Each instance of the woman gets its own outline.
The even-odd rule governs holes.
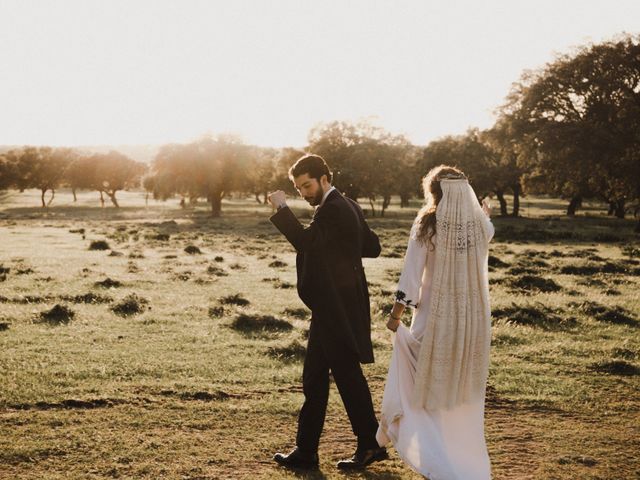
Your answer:
[[[412,228],[394,305],[386,327],[396,332],[387,381],[385,386],[380,424],[377,434],[378,443],[382,446],[392,443],[400,456],[411,468],[431,480],[490,480],[490,464],[484,436],[484,404],[489,363],[490,331],[490,312],[488,282],[488,244],[494,233],[488,204],[481,206],[465,175],[455,167],[441,165],[431,170],[422,181],[426,204],[419,212]],[[410,329],[402,324],[400,318],[406,306],[414,310]]]

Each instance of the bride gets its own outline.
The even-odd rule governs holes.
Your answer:
[[[418,214],[412,227],[394,305],[386,326],[396,333],[383,399],[380,423],[376,437],[380,447],[392,443],[401,458],[415,471],[431,480],[483,480],[491,478],[490,463],[484,436],[484,405],[489,363],[490,332],[490,313],[488,279],[488,244],[494,233],[488,204],[481,206],[464,173],[455,167],[441,165],[432,169],[422,180],[426,204]],[[400,320],[405,306],[413,309],[411,325],[408,329]]]

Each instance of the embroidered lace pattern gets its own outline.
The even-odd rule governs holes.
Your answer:
[[[488,234],[484,214],[471,187],[466,180],[443,180],[441,184],[443,191],[443,197],[436,211],[436,225],[437,231],[430,311],[418,358],[413,400],[428,410],[453,407],[484,395],[488,373],[490,340],[490,313],[487,264],[488,250]]]

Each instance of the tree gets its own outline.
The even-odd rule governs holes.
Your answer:
[[[527,73],[514,86],[500,114],[512,125],[519,145],[518,164],[527,170],[524,180],[528,188],[570,199],[567,213],[572,216],[583,198],[598,197],[608,202],[616,216],[624,218],[627,203],[637,201],[640,181],[640,164],[637,153],[640,148],[640,37],[627,35],[617,40],[583,47],[572,54],[561,56],[541,70]]]
[[[523,191],[521,180],[524,170],[518,163],[518,146],[514,139],[513,126],[505,118],[498,120],[492,128],[481,133],[481,139],[492,152],[491,175],[493,182],[493,191],[498,199],[502,216],[508,215],[506,199],[504,195],[510,191],[513,196],[513,202],[511,216],[517,217],[519,215],[520,197]]]
[[[119,204],[116,197],[117,192],[131,187],[138,186],[143,175],[146,169],[146,165],[140,162],[137,162],[122,154],[116,151],[111,151],[105,154],[97,154],[92,156],[90,160],[94,163],[95,173],[93,178],[94,186],[99,192],[106,194],[110,199],[115,207],[119,209]]]
[[[430,142],[423,151],[423,155],[418,164],[419,171],[424,175],[433,168],[442,164],[453,166],[461,169],[467,176],[477,195],[481,198],[496,190],[496,184],[494,180],[495,171],[498,167],[495,152],[482,140],[480,131],[476,129],[470,129],[466,134],[457,136],[449,136]]]
[[[77,200],[77,189],[97,189],[96,186],[98,183],[96,179],[96,163],[94,158],[90,156],[82,156],[78,155],[68,166],[64,175],[64,181],[71,189],[74,201],[75,203]]]
[[[378,197],[382,197],[381,213],[383,216],[393,194],[402,194],[401,172],[408,167],[412,145],[403,135],[392,135],[381,128],[366,121],[354,123],[336,121],[318,125],[309,132],[309,149],[312,153],[320,155],[327,161],[334,175],[333,184],[351,198],[355,200],[362,196],[366,196],[371,206],[371,214],[376,215],[375,204]]]
[[[41,202],[43,209],[51,204],[55,196],[55,190],[62,182],[66,168],[76,155],[71,149],[65,148],[37,147],[27,146],[20,150],[7,152],[5,156],[5,171],[9,178],[8,185],[23,191],[28,188],[38,188],[41,192]],[[51,196],[47,203],[45,199],[46,191],[51,191]]]
[[[249,154],[248,165],[246,169],[246,176],[244,176],[244,189],[252,193],[259,204],[268,204],[268,193],[274,190],[274,186],[276,177],[276,160],[279,152],[273,148],[268,148],[252,147]],[[262,200],[259,196],[262,195]]]
[[[239,138],[229,135],[214,136],[206,136],[192,143],[167,145],[161,148],[152,165],[154,192],[154,197],[165,199],[176,193],[191,199],[205,197],[210,203],[212,216],[217,217],[221,215],[222,198],[227,193],[247,184],[248,169],[250,168],[250,150]]]
[[[12,188],[16,186],[17,177],[16,166],[19,153],[17,150],[10,150],[0,155],[0,190]]]

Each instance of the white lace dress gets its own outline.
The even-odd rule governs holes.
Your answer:
[[[434,251],[428,252],[428,248],[415,238],[416,233],[412,230],[396,294],[396,300],[413,309],[412,321],[409,329],[401,323],[395,335],[392,355],[384,392],[380,425],[376,437],[381,447],[392,443],[402,460],[414,470],[432,480],[485,480],[491,478],[490,464],[484,436],[484,398],[473,403],[464,404],[449,410],[428,411],[414,406],[410,402],[419,350],[429,311],[431,283],[435,258]],[[495,230],[487,217],[491,238]],[[435,234],[432,243],[437,243]]]

